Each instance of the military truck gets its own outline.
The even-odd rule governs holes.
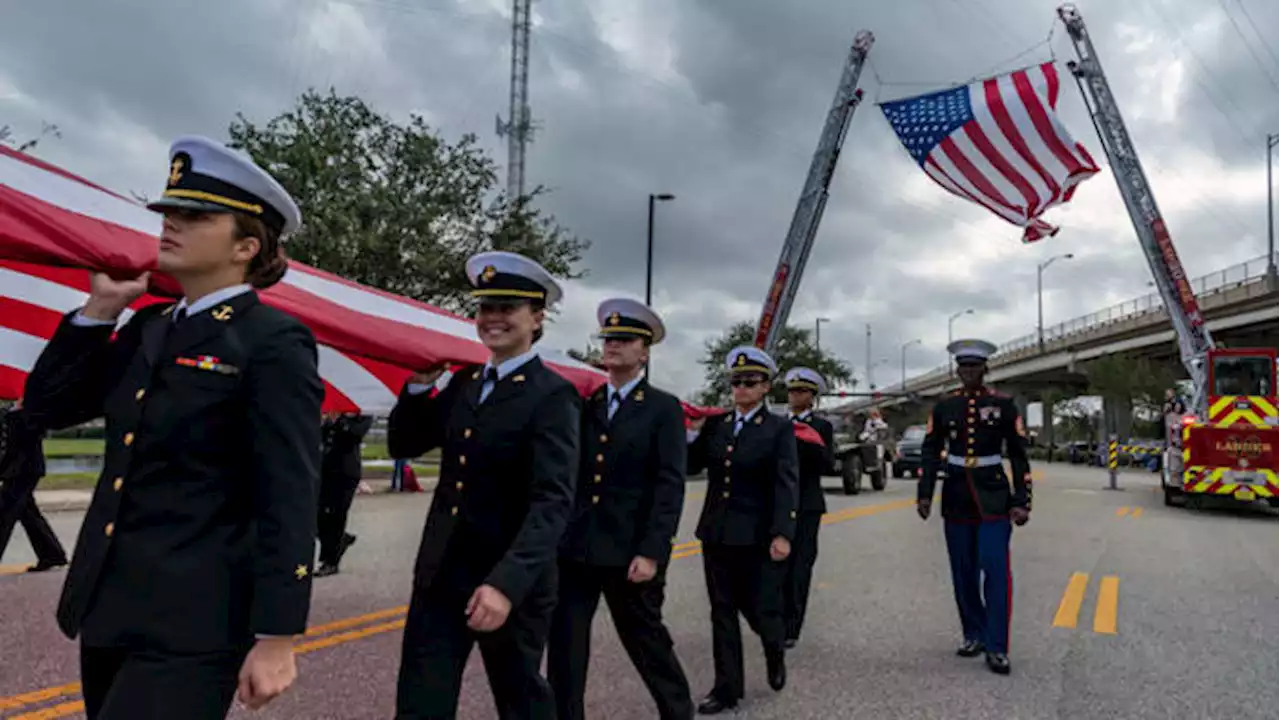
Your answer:
[[[821,413],[833,425],[835,444],[833,451],[835,470],[841,478],[843,492],[848,495],[856,495],[862,491],[864,474],[868,479],[870,487],[878,492],[886,488],[889,469],[892,463],[892,431],[887,428],[871,437],[863,438],[864,415],[851,416],[837,413]]]

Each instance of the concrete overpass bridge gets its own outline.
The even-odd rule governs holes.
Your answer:
[[[1003,343],[989,361],[988,382],[1015,397],[1025,414],[1027,403],[1049,388],[1084,391],[1087,384],[1077,364],[1108,355],[1119,353],[1175,363],[1181,368],[1175,334],[1159,293],[1154,292],[1044,329],[1043,345],[1036,332]],[[1191,280],[1210,331],[1218,347],[1276,346],[1280,339],[1280,309],[1276,276],[1267,274],[1267,258],[1263,256]],[[881,389],[886,392],[907,393],[908,397],[886,396],[877,400],[863,399],[834,408],[838,412],[860,412],[873,406],[885,409],[913,405],[919,399],[936,397],[960,386],[947,364],[905,382]]]

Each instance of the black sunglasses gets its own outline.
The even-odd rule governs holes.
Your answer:
[[[765,381],[753,378],[732,378],[729,384],[734,387],[739,387],[752,388],[764,383]]]

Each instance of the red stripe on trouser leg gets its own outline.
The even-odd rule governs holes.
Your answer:
[[[1013,586],[1011,564],[1011,549],[1006,552],[1006,585],[1007,589],[1006,610],[1006,654],[1008,654],[1011,648],[1011,634],[1012,604]]]

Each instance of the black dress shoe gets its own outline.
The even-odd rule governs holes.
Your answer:
[[[956,652],[959,657],[975,657],[984,652],[985,648],[982,642],[970,640],[964,643]]]
[[[736,709],[737,705],[737,701],[725,701],[713,694],[708,696],[697,706],[697,713],[701,715],[712,715]]]
[[[69,563],[65,558],[57,560],[39,560],[36,564],[29,567],[26,571],[31,573],[38,572],[44,572],[56,568],[65,566]]]
[[[986,664],[992,672],[1003,675],[1008,675],[1011,670],[1010,662],[1006,654],[988,652],[986,655]]]
[[[781,691],[785,686],[787,677],[786,673],[785,658],[785,652],[780,649],[773,651],[766,651],[767,680],[771,688],[776,691]]]
[[[314,573],[314,577],[324,577],[338,574],[339,568],[337,564],[333,564],[321,563]]]

